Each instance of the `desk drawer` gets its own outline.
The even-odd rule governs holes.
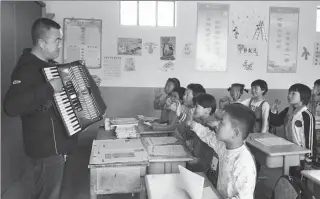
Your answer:
[[[255,148],[250,145],[247,145],[254,157],[257,162],[268,167],[269,168],[276,168],[283,167],[284,160],[284,156],[269,156],[266,154]],[[300,163],[300,155],[291,155],[290,160],[291,161],[290,164],[293,165],[299,165]]]
[[[136,193],[141,191],[141,177],[146,176],[146,166],[134,166],[130,167],[114,167],[92,168],[90,170],[91,189],[92,189],[98,194],[103,194],[126,193]]]
[[[165,137],[172,136],[173,133],[171,132],[167,132],[169,133],[161,133],[147,134],[140,134],[141,137]]]
[[[177,162],[150,162],[150,164],[147,169],[147,173],[150,174],[166,174],[175,173],[179,173],[179,170],[178,165],[180,165],[184,167],[186,167],[186,161],[179,161]]]

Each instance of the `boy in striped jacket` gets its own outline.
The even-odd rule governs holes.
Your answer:
[[[311,150],[311,154],[307,154],[306,157],[308,159],[312,157],[314,150],[314,143],[316,139],[314,131],[315,131],[315,121],[314,117],[307,107],[310,101],[311,95],[311,89],[307,86],[303,84],[293,84],[289,89],[288,96],[288,101],[290,106],[285,108],[281,113],[277,113],[277,105],[273,105],[273,106],[270,112],[270,123],[275,126],[279,126],[284,125],[284,135],[286,139],[294,143]],[[290,175],[295,175],[293,172],[298,168],[290,168]],[[303,161],[301,166],[303,167]]]

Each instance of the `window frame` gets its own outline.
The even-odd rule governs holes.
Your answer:
[[[173,28],[177,27],[177,1],[160,1],[161,2],[173,2],[173,26],[159,26],[158,23],[158,5],[159,1],[156,1],[155,16],[155,26],[149,25],[140,25],[139,22],[139,2],[141,1],[134,1],[137,2],[137,17],[136,15],[137,20],[136,25],[125,25],[121,24],[121,2],[123,1],[120,1],[119,4],[119,22],[120,26],[128,27],[132,26],[137,27],[158,27]]]
[[[320,4],[318,7],[317,5],[316,14],[316,32],[319,33],[320,33]],[[319,23],[319,28],[318,26]]]

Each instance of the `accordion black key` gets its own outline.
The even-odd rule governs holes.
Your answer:
[[[62,118],[64,124],[66,128],[68,135],[71,136],[84,130],[91,125],[101,120],[106,109],[106,106],[96,85],[84,64],[84,61],[77,61],[66,64],[62,64],[51,67],[43,68],[43,72],[47,81],[56,78],[60,78],[63,84],[63,91],[54,94],[54,99],[56,107]]]

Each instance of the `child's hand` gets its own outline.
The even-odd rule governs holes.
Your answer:
[[[162,93],[160,88],[154,90],[155,94],[155,98],[158,99],[160,99],[163,94]]]
[[[220,110],[224,110],[226,106],[230,104],[230,98],[227,96],[224,97],[219,100],[219,108]]]
[[[181,115],[182,111],[181,103],[179,101],[175,101],[173,102],[177,104],[176,113],[176,115],[179,117]]]
[[[320,86],[315,86],[312,91],[312,94],[316,96],[320,94]]]
[[[278,99],[276,99],[273,105],[272,104],[271,112],[275,113],[278,112],[279,106],[281,103],[282,102]]]
[[[187,126],[190,126],[191,125],[193,121],[193,117],[194,115],[195,109],[191,109],[189,113],[187,115],[186,122]]]
[[[173,103],[170,97],[168,97],[165,103],[164,108],[165,109],[170,109],[171,104]]]
[[[105,111],[105,113],[103,115],[103,120],[107,118],[107,111]]]

